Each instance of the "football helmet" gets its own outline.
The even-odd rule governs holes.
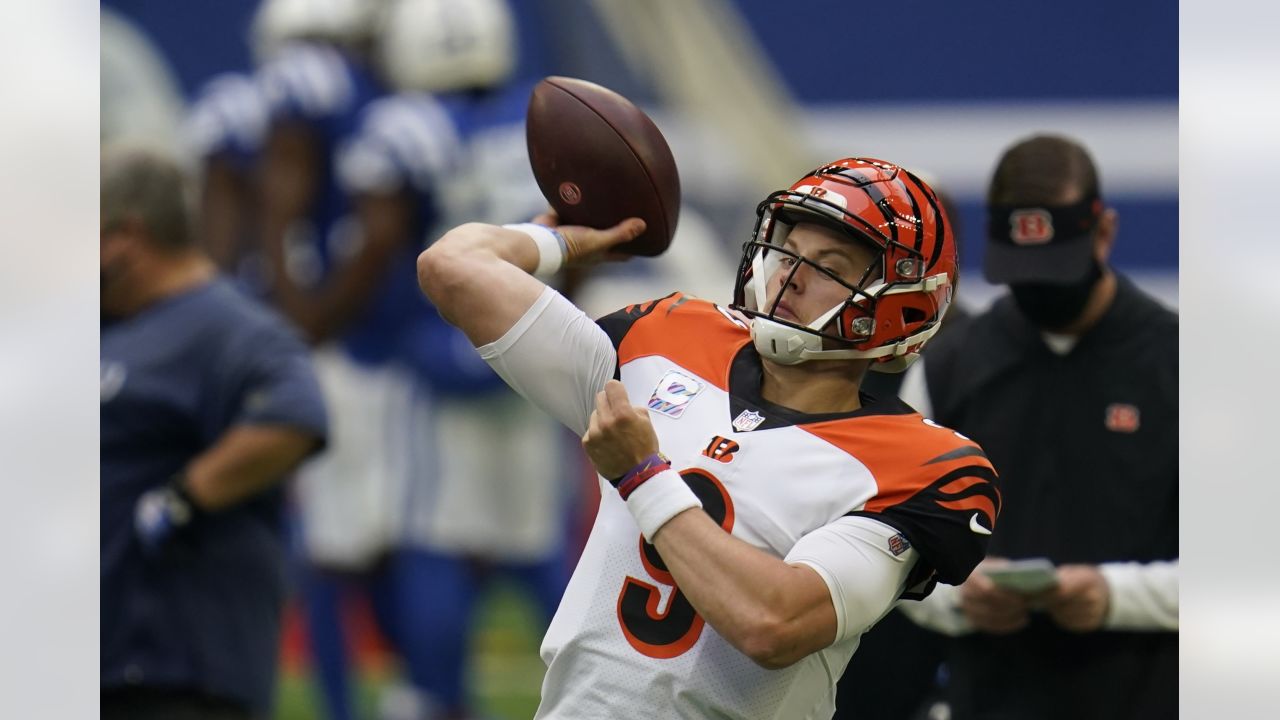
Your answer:
[[[438,93],[496,86],[508,80],[514,69],[516,58],[515,26],[511,11],[505,0],[391,0],[380,20],[378,47],[379,61],[383,72],[397,89]]]
[[[785,190],[772,193],[758,205],[754,235],[744,245],[735,285],[733,308],[752,317],[752,337],[758,353],[776,362],[791,365],[814,359],[871,359],[875,370],[896,373],[906,369],[937,330],[950,303],[956,277],[957,253],[952,227],[935,192],[916,175],[892,163],[870,158],[847,158],[821,166]],[[816,223],[872,248],[874,259],[858,282],[849,282],[784,246],[787,235],[799,223]],[[848,291],[847,296],[806,325],[777,315],[777,309],[786,292],[769,297],[769,279],[786,272],[780,287],[788,288],[801,265],[832,279]]]
[[[255,59],[261,64],[270,61],[288,44],[299,41],[317,41],[341,44],[357,43],[368,36],[372,30],[373,22],[379,3],[374,0],[262,0],[251,23],[250,38]]]

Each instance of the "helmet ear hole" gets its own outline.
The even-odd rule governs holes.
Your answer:
[[[905,326],[909,326],[913,323],[924,322],[927,318],[927,314],[921,309],[913,307],[904,307],[902,313],[902,319]]]

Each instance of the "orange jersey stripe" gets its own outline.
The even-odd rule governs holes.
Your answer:
[[[877,481],[878,493],[862,508],[868,512],[878,512],[904,502],[948,473],[966,466],[992,467],[973,442],[962,438],[947,428],[926,424],[922,416],[913,413],[908,415],[883,415],[829,421],[800,426],[805,430],[846,451],[867,467]],[[965,476],[948,483],[943,491],[947,494],[958,493],[986,480]],[[993,522],[998,512],[988,500],[987,509]],[[956,453],[958,449],[976,449],[976,452]]]
[[[712,303],[677,293],[661,300],[654,310],[636,321],[627,332],[618,349],[619,368],[632,360],[649,356],[660,355],[727,392],[732,361],[742,346],[751,341],[749,329],[734,322]]]

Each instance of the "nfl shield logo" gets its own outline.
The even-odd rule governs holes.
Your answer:
[[[901,532],[888,539],[888,547],[894,556],[899,556],[912,546],[909,541]]]
[[[753,430],[763,423],[765,419],[763,415],[752,410],[745,410],[733,420],[732,424],[735,429],[741,432],[747,432]]]

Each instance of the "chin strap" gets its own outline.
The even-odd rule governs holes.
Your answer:
[[[824,313],[807,326],[810,331],[803,331],[760,316],[753,317],[752,336],[756,349],[762,356],[780,364],[793,365],[809,360],[822,359],[872,359],[892,357],[889,361],[874,364],[872,368],[880,372],[903,372],[919,354],[907,350],[930,339],[940,328],[941,318],[931,326],[894,344],[866,350],[849,349],[823,350],[823,338],[819,333],[844,307],[843,302]],[[890,287],[879,283],[866,291],[872,298],[912,292],[931,292],[950,282],[948,276],[943,273],[926,277],[915,283]],[[762,308],[765,300],[761,286],[757,286],[757,301]]]
[[[873,365],[873,369],[882,372],[903,372],[919,355],[908,350],[930,339],[940,328],[939,322],[894,344],[866,350],[849,349],[822,350],[822,337],[813,333],[802,331],[762,317],[754,317],[752,324],[752,338],[757,351],[760,355],[780,364],[793,365],[810,360],[827,359],[872,359],[892,357],[890,361]]]

